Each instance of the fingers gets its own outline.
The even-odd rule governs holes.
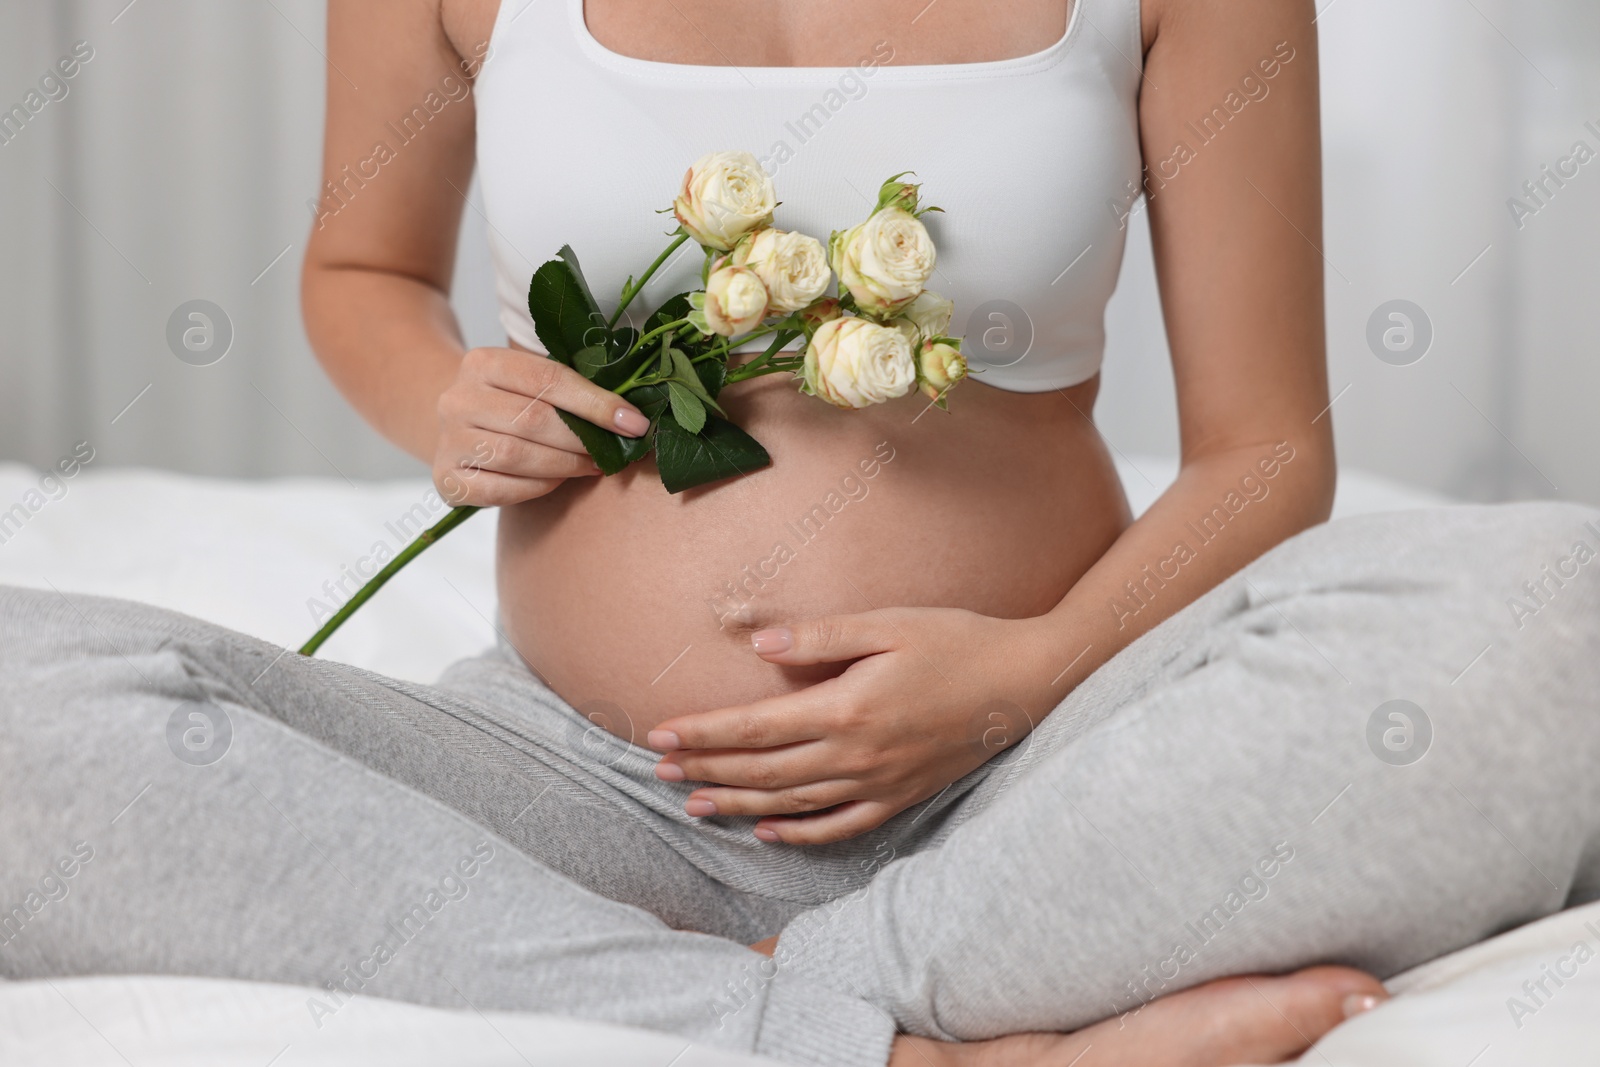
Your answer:
[[[894,649],[900,641],[889,612],[875,611],[867,613],[822,616],[802,621],[791,626],[765,629],[752,634],[752,644],[758,656],[770,662],[788,665],[807,665],[853,659]]]
[[[830,679],[803,690],[751,703],[673,718],[662,722],[647,735],[647,744],[659,752],[673,752],[685,749],[764,749],[819,738],[827,732],[831,720],[827,714],[837,706],[836,687]]]
[[[894,808],[876,801],[858,800],[842,804],[832,810],[817,815],[797,818],[767,818],[759,821],[753,832],[761,840],[792,845],[822,845],[858,836],[878,827],[894,813]]]
[[[840,770],[825,764],[828,758],[822,746],[811,741],[784,747],[750,750],[707,751],[687,750],[667,754],[657,766],[656,777],[666,781],[696,781],[728,786],[770,790],[813,782]]]
[[[714,786],[697,790],[685,801],[685,811],[692,816],[762,816],[812,812],[850,801],[861,790],[858,783],[842,779],[829,779],[776,790],[743,789]]]
[[[509,349],[478,349],[467,353],[466,359],[476,361],[472,369],[491,385],[535,399],[570,412],[594,424],[628,436],[641,436],[649,429],[649,420],[636,408],[617,395],[592,383],[576,371],[548,357]]]
[[[575,452],[505,434],[484,431],[472,436],[471,450],[460,447],[452,450],[447,442],[443,447],[443,455],[457,468],[466,471],[490,471],[512,476],[559,479],[600,473],[599,467],[585,450]]]
[[[563,479],[549,479],[518,477],[487,471],[451,471],[442,475],[435,473],[435,485],[444,501],[452,507],[470,505],[480,507],[501,507],[546,495],[562,483]]]
[[[576,453],[502,434],[457,428],[443,431],[435,457],[434,482],[442,497],[451,505],[502,506],[545,495],[567,478],[599,475],[601,471],[585,451]]]
[[[441,426],[466,432],[477,431],[503,434],[545,444],[574,453],[584,452],[583,444],[561,418],[557,409],[537,399],[481,382],[470,382],[450,389],[439,398],[438,410]]]

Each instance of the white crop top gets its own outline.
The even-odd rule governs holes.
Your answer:
[[[666,213],[690,163],[710,151],[747,150],[772,174],[779,202],[774,224],[821,239],[866,219],[882,180],[909,168],[926,204],[945,209],[922,216],[939,253],[930,287],[955,303],[951,329],[985,385],[1036,393],[1079,383],[1098,372],[1104,346],[1104,309],[1119,276],[1128,212],[1141,173],[1136,100],[1142,75],[1139,0],[1074,0],[1063,37],[1040,52],[1018,58],[958,64],[894,65],[887,41],[852,67],[688,66],[623,56],[600,45],[585,25],[582,0],[503,0],[477,88],[477,152],[502,324],[515,343],[542,352],[525,302],[532,272],[570,243],[602,310],[610,314],[626,276],[640,273],[663,249],[676,222]],[[689,241],[628,309],[636,322],[668,296],[698,287],[702,259]]]

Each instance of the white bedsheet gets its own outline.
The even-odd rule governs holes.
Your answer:
[[[56,493],[30,468],[0,463],[0,582],[133,598],[172,607],[282,644],[297,645],[316,628],[312,599],[333,600],[324,588],[382,545],[392,554],[409,538],[395,530],[401,517],[419,505],[430,523],[444,512],[427,513],[424,479],[352,485],[336,479],[214,480],[146,470],[85,470]],[[134,976],[0,984],[0,1063],[12,1067],[122,1067],[224,1067],[453,1064],[474,1067],[583,1063],[606,1067],[658,1067],[669,1062],[724,1067],[761,1062],[693,1048],[676,1038],[527,1014],[437,1010],[362,997],[319,1030],[304,1007],[308,990],[257,983]],[[1428,965],[1390,984],[1406,991],[1378,1010],[1336,1029],[1300,1062],[1330,1067],[1490,1067],[1600,1063],[1600,962],[1586,962],[1536,1003],[1522,987],[1546,966],[1571,969],[1574,945],[1586,944],[1585,962],[1600,956],[1599,904],[1551,917]],[[492,570],[493,514],[477,515],[402,573],[325,647],[323,655],[403,678],[430,682],[450,662],[491,642],[495,603]],[[1444,498],[1356,472],[1342,474],[1335,516],[1446,503]],[[1176,475],[1173,460],[1132,456],[1118,464],[1137,513]]]
[[[316,988],[185,977],[117,976],[0,984],[0,1063],[10,1067],[399,1067],[708,1067],[777,1067],[776,1061],[711,1049],[670,1035],[529,1013],[439,1009],[363,996],[352,999],[319,1026],[306,1005]]]

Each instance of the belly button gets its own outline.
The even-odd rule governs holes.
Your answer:
[[[718,618],[720,630],[734,635],[747,634],[760,628],[757,624],[755,610],[750,602],[742,601],[736,605],[721,612]]]

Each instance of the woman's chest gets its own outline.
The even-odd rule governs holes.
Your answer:
[[[987,62],[1040,52],[1063,35],[1073,0],[878,0],[867,5],[857,0],[614,0],[584,0],[583,13],[590,31],[601,44],[619,54],[652,61],[697,65],[779,66],[847,66],[870,54],[881,40],[889,42],[897,62],[915,64]],[[442,25],[463,57],[490,38],[502,3],[519,6],[554,0],[440,0]]]

